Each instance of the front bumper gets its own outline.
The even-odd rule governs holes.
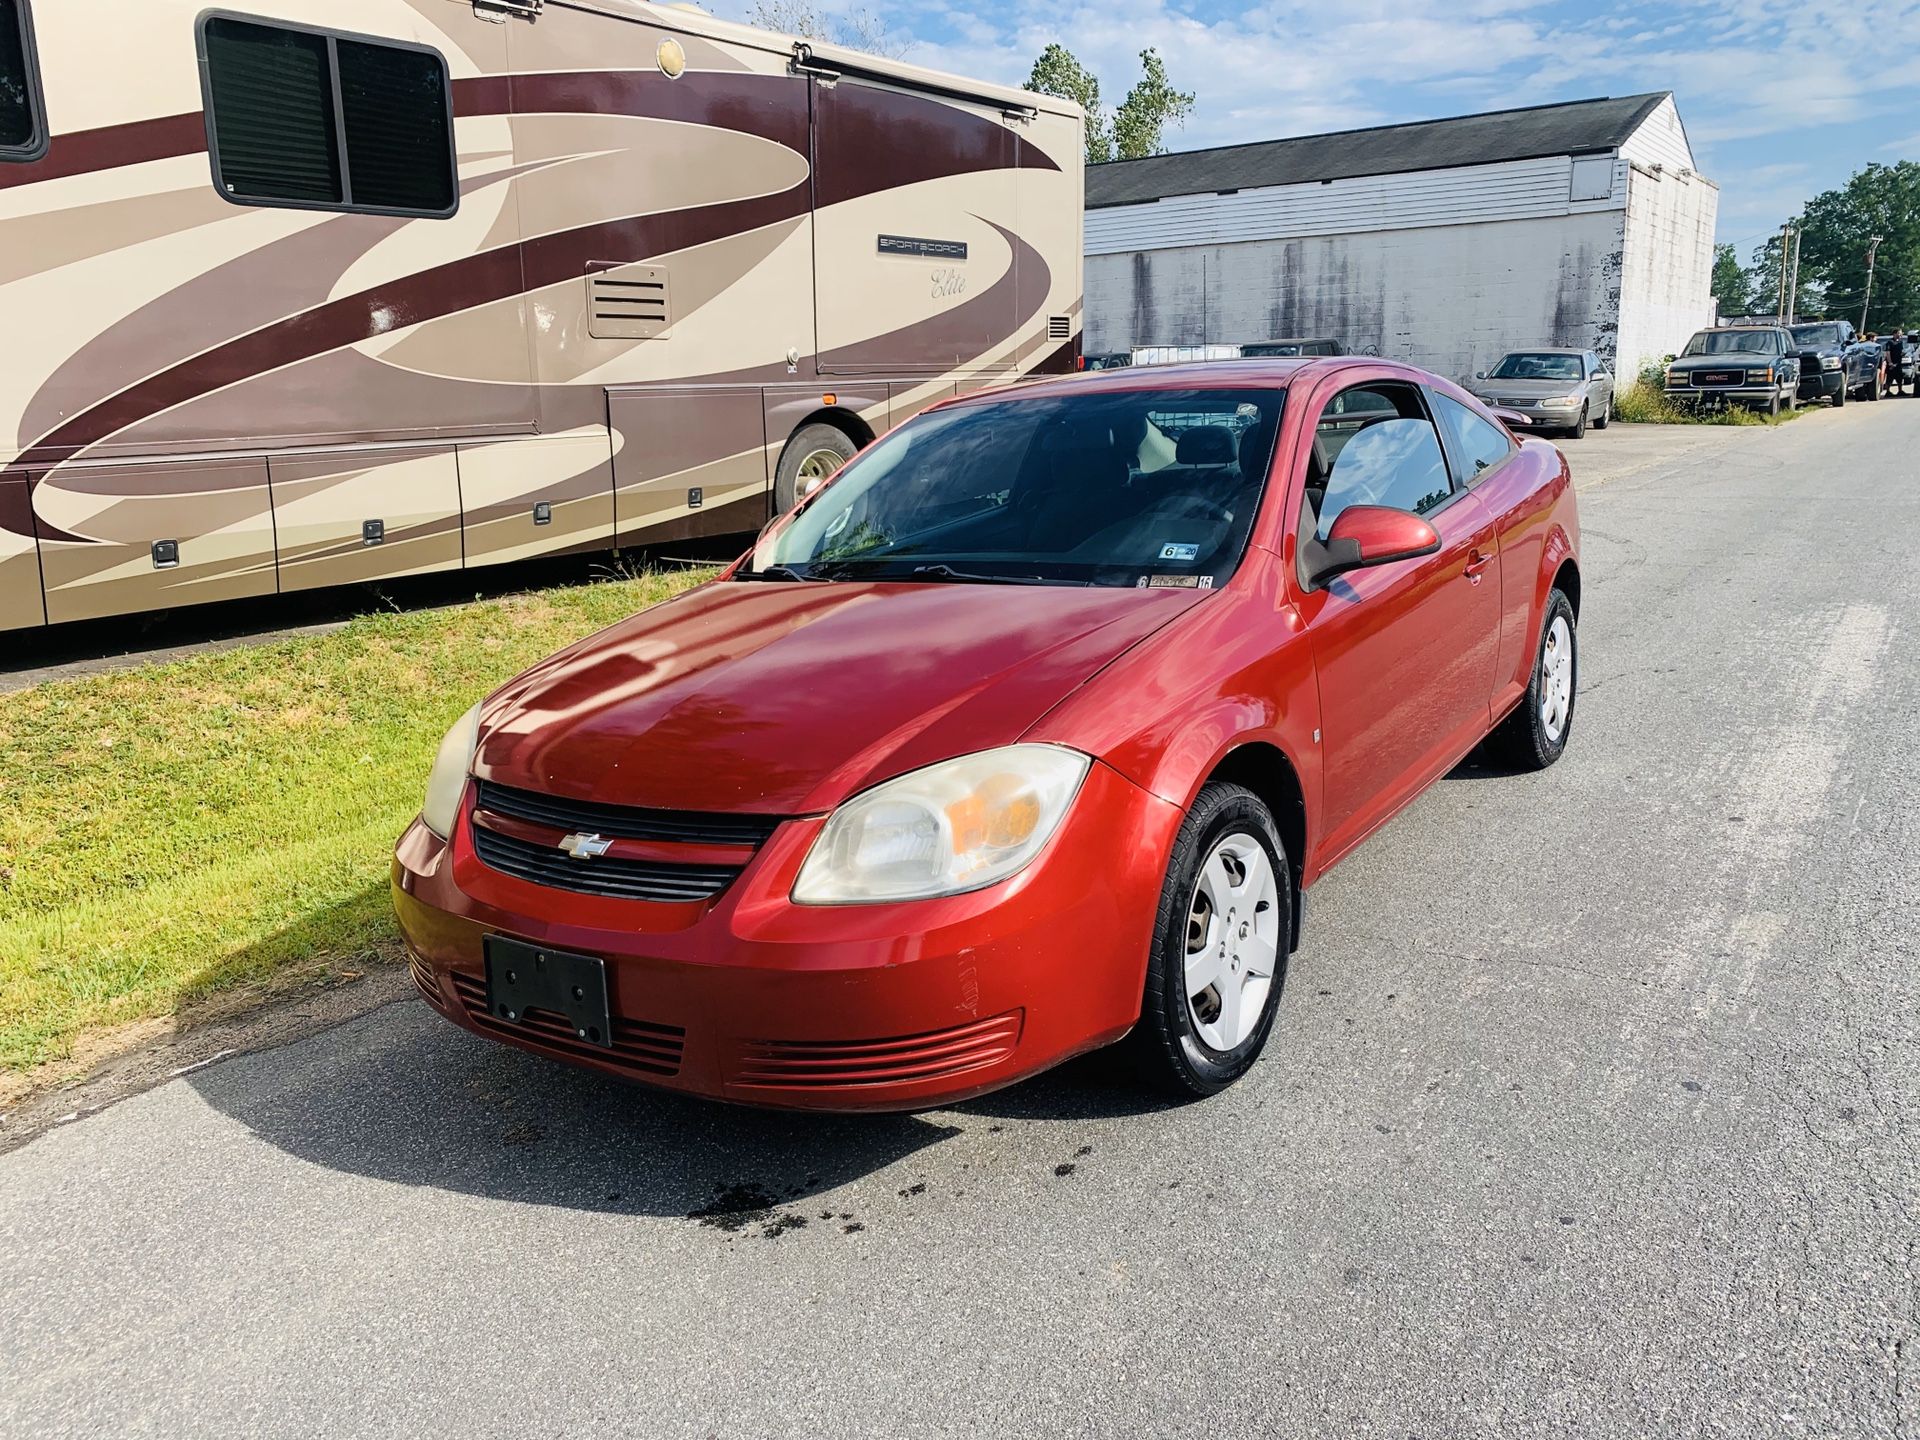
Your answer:
[[[1010,880],[971,894],[890,905],[797,907],[786,897],[823,817],[784,821],[733,884],[710,901],[668,903],[612,899],[547,888],[491,870],[474,855],[468,806],[448,843],[417,822],[398,841],[392,871],[394,902],[418,987],[434,1009],[471,1031],[561,1060],[670,1089],[755,1105],[842,1110],[902,1110],[945,1104],[993,1090],[1122,1036],[1138,1020],[1148,948],[1180,810],[1095,762],[1062,828],[1036,861]],[[483,939],[493,933],[605,959],[615,1047],[578,1043],[564,1026],[512,1026],[487,1012]]]
[[[1766,403],[1782,394],[1784,381],[1770,384],[1743,384],[1735,386],[1707,386],[1703,387],[1666,385],[1664,393],[1668,401],[1680,403],[1697,403],[1703,400],[1726,399],[1758,403]]]
[[[1845,370],[1823,370],[1809,371],[1802,369],[1798,387],[1798,395],[1800,399],[1835,398],[1845,385]]]

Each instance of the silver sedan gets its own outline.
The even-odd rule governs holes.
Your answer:
[[[1581,438],[1589,424],[1603,430],[1611,418],[1614,396],[1614,378],[1595,352],[1564,348],[1542,348],[1508,352],[1489,370],[1478,372],[1465,386],[1486,403],[1523,414],[1536,428],[1563,431],[1573,438]]]

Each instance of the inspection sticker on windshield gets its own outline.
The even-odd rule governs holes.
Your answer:
[[[1214,577],[1210,575],[1176,574],[1152,574],[1141,576],[1137,583],[1137,588],[1187,588],[1212,589]]]
[[[1199,549],[1198,545],[1173,542],[1168,542],[1162,546],[1158,558],[1163,561],[1191,561],[1197,558]]]

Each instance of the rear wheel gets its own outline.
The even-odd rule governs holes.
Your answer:
[[[850,437],[833,425],[816,422],[804,426],[791,437],[782,453],[776,472],[774,505],[776,514],[784,514],[855,455],[858,447]]]
[[[1188,1098],[1216,1094],[1252,1068],[1271,1030],[1290,948],[1291,885],[1288,859],[1267,806],[1252,792],[1237,784],[1213,783],[1203,788],[1177,837],[1161,899],[1134,1044],[1141,1073],[1159,1087]]]
[[[1565,593],[1555,587],[1548,596],[1533,673],[1522,702],[1489,737],[1487,748],[1493,757],[1523,771],[1545,769],[1560,759],[1570,735],[1576,699],[1578,671],[1577,630],[1572,606]]]

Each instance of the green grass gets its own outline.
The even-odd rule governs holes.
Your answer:
[[[446,727],[480,695],[555,648],[690,586],[711,571],[657,574],[517,595],[442,610],[366,616],[328,633],[35,686],[0,698],[0,1076],[68,1058],[98,1032],[287,983],[360,968],[399,955],[387,894],[388,849],[417,809],[431,755]]]
[[[1737,426],[1764,426],[1784,424],[1809,412],[1811,407],[1803,406],[1793,411],[1783,411],[1776,418],[1741,405],[1729,404],[1716,409],[1700,409],[1677,406],[1669,403],[1658,386],[1640,380],[1615,398],[1612,418],[1628,423]]]

